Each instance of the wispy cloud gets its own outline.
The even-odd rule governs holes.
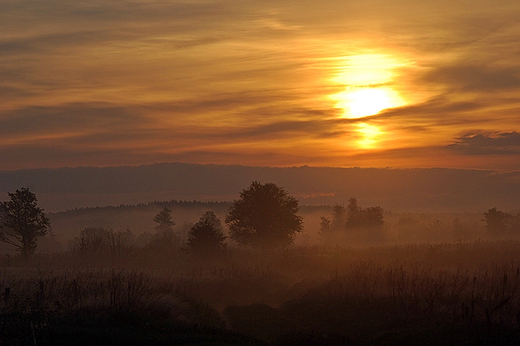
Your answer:
[[[514,90],[520,88],[520,64],[517,66],[513,66],[493,68],[488,66],[475,66],[467,65],[455,65],[442,67],[431,72],[426,76],[425,80],[429,82],[438,83],[449,86],[453,90],[474,91],[501,92],[505,90]]]

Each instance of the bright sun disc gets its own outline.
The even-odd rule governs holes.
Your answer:
[[[374,54],[372,55],[363,55],[353,56],[346,59],[338,74],[333,79],[334,82],[344,86],[345,91],[329,96],[336,101],[336,107],[344,110],[343,116],[347,118],[359,118],[377,114],[384,109],[398,107],[406,104],[399,93],[390,86],[394,83],[394,70],[404,65],[390,56]]]
[[[358,118],[376,114],[385,109],[394,107],[398,107],[404,104],[404,103],[397,93],[389,88],[364,88],[351,91],[345,91],[332,96],[337,102],[336,107],[344,109],[344,116],[348,118]]]

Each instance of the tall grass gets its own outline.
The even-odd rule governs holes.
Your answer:
[[[299,247],[269,252],[257,252],[232,248],[226,256],[209,262],[202,262],[185,255],[174,255],[168,263],[135,263],[135,259],[120,258],[106,267],[74,261],[70,254],[42,256],[25,265],[12,259],[0,269],[0,311],[2,318],[17,316],[32,323],[26,330],[44,331],[54,316],[65,316],[79,312],[117,315],[130,314],[138,320],[170,320],[193,326],[205,326],[218,329],[229,328],[274,343],[289,343],[289,339],[297,340],[307,334],[326,342],[323,335],[328,335],[335,340],[349,340],[353,342],[377,342],[413,330],[455,328],[478,332],[508,329],[508,333],[516,333],[520,328],[520,241],[477,241],[437,244],[417,244],[353,248],[318,246]]]

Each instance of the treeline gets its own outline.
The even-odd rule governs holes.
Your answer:
[[[108,205],[110,206],[102,206],[79,208],[69,209],[61,212],[49,213],[49,215],[57,215],[71,213],[87,214],[92,213],[96,213],[100,210],[111,211],[121,211],[144,210],[156,209],[157,207],[182,208],[190,208],[197,207],[202,208],[217,209],[228,208],[231,202],[223,201],[200,201],[194,200],[190,201],[182,200],[169,200],[167,201],[155,201],[146,203],[132,204],[128,204],[116,206]]]
[[[157,224],[154,233],[145,232],[136,239],[130,231],[115,231],[111,229],[97,228],[85,228],[73,241],[71,247],[72,253],[85,258],[99,257],[101,255],[118,256],[135,248],[139,248],[138,252],[146,252],[151,253],[155,256],[174,255],[182,251],[200,258],[216,258],[225,256],[226,237],[223,232],[221,221],[212,210],[206,211],[194,225],[189,228],[186,241],[183,245],[180,235],[174,230],[175,222],[172,218],[172,210],[164,207],[152,220]],[[262,184],[258,182],[253,182],[250,187],[242,191],[239,198],[233,202],[225,218],[225,222],[229,229],[229,239],[243,246],[248,246],[265,250],[286,247],[292,244],[297,233],[303,230],[302,218],[298,213],[298,200],[291,196],[282,188],[272,183]]]
[[[183,252],[204,258],[222,256],[226,245],[223,240],[227,239],[222,232],[221,220],[212,211],[208,211],[201,216],[200,220],[189,229],[187,242],[183,243],[182,238],[174,229],[175,223],[171,217],[172,209],[164,208],[152,219],[157,223],[154,233],[146,232],[137,236],[132,233],[129,229],[117,231],[101,227],[91,227],[83,229],[79,233],[69,245],[69,252],[82,261],[95,262],[102,262],[108,260],[116,260],[124,257],[149,255],[161,258],[169,257],[171,260]]]
[[[200,257],[223,256],[227,245],[232,244],[265,250],[289,247],[303,230],[303,218],[299,212],[299,201],[282,188],[272,183],[253,182],[232,203],[214,202],[183,202],[175,201],[150,203],[142,206],[148,208],[163,207],[152,219],[157,224],[153,232],[146,231],[139,234],[132,233],[129,227],[117,229],[97,225],[91,218],[92,225],[82,228],[78,235],[68,242],[68,250],[79,257],[106,257],[115,258],[136,251],[168,256],[185,252]],[[436,219],[426,223],[405,215],[392,223],[385,221],[385,212],[381,206],[361,207],[353,196],[347,206],[336,204],[330,216],[321,216],[319,226],[319,241],[326,244],[340,245],[375,244],[393,242],[431,242],[458,240],[475,240],[481,236],[477,231],[479,227],[455,216],[449,223]],[[57,250],[59,246],[48,219],[37,205],[36,196],[25,187],[10,194],[11,201],[0,202],[0,241],[12,245],[25,259],[35,254],[39,239]],[[484,214],[485,236],[494,237],[520,237],[520,216],[491,208]],[[222,223],[215,210],[208,208],[200,215],[197,222],[177,226],[172,216],[172,204],[177,208],[198,206],[197,208],[214,206],[227,211],[224,222],[229,232],[225,232]],[[136,208],[136,206],[121,206],[113,208]]]
[[[337,204],[333,206],[330,216],[320,216],[319,232],[320,240],[327,244],[362,244],[390,242],[427,242],[476,240],[483,237],[496,238],[515,238],[520,237],[520,214],[507,213],[493,208],[482,214],[483,218],[477,219],[468,219],[464,220],[454,213],[449,220],[446,215],[443,219],[434,218],[430,220],[423,215],[405,214],[392,222],[386,222],[383,208],[378,206],[362,208],[355,197],[349,199],[348,205]]]
[[[349,199],[349,203],[346,209],[343,205],[336,204],[333,208],[331,217],[322,216],[320,226],[320,236],[327,242],[332,240],[336,240],[339,236],[346,236],[348,240],[365,241],[383,241],[386,237],[384,230],[385,223],[384,218],[384,211],[382,207],[377,206],[373,207],[363,208],[358,205],[357,199],[353,197]]]
[[[520,235],[520,213],[516,215],[498,210],[495,208],[490,208],[484,215],[484,220],[486,223],[486,230],[489,235],[495,237],[505,237],[516,236]]]
[[[266,249],[288,246],[292,244],[296,235],[303,229],[302,218],[298,213],[299,207],[298,200],[291,196],[282,188],[272,183],[261,184],[253,181],[249,188],[242,190],[239,198],[232,203],[225,220],[230,232],[230,239],[241,245]],[[85,257],[98,257],[103,254],[119,256],[131,248],[140,247],[157,254],[176,253],[182,240],[173,229],[172,209],[165,207],[152,219],[157,225],[153,234],[146,232],[135,239],[130,231],[117,231],[100,227],[88,227],[82,230],[69,247],[72,253]],[[35,253],[38,239],[48,234],[50,229],[50,222],[37,205],[37,197],[25,187],[13,193],[9,193],[11,200],[0,204],[0,241],[13,245],[26,260]],[[212,210],[207,210],[198,221],[188,229],[188,238],[183,250],[198,256],[213,256],[220,255],[225,247],[225,236],[222,231],[221,221]]]

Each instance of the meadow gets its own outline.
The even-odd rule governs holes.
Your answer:
[[[395,345],[412,344],[431,345],[468,344],[491,345],[512,345],[520,343],[520,240],[472,240],[435,243],[411,243],[349,246],[318,245],[298,245],[285,249],[263,251],[232,247],[218,257],[202,258],[179,251],[160,253],[140,248],[129,248],[122,252],[86,257],[70,251],[54,254],[39,254],[26,263],[13,256],[4,256],[0,273],[2,343],[12,345],[170,345],[174,344],[207,345]]]

